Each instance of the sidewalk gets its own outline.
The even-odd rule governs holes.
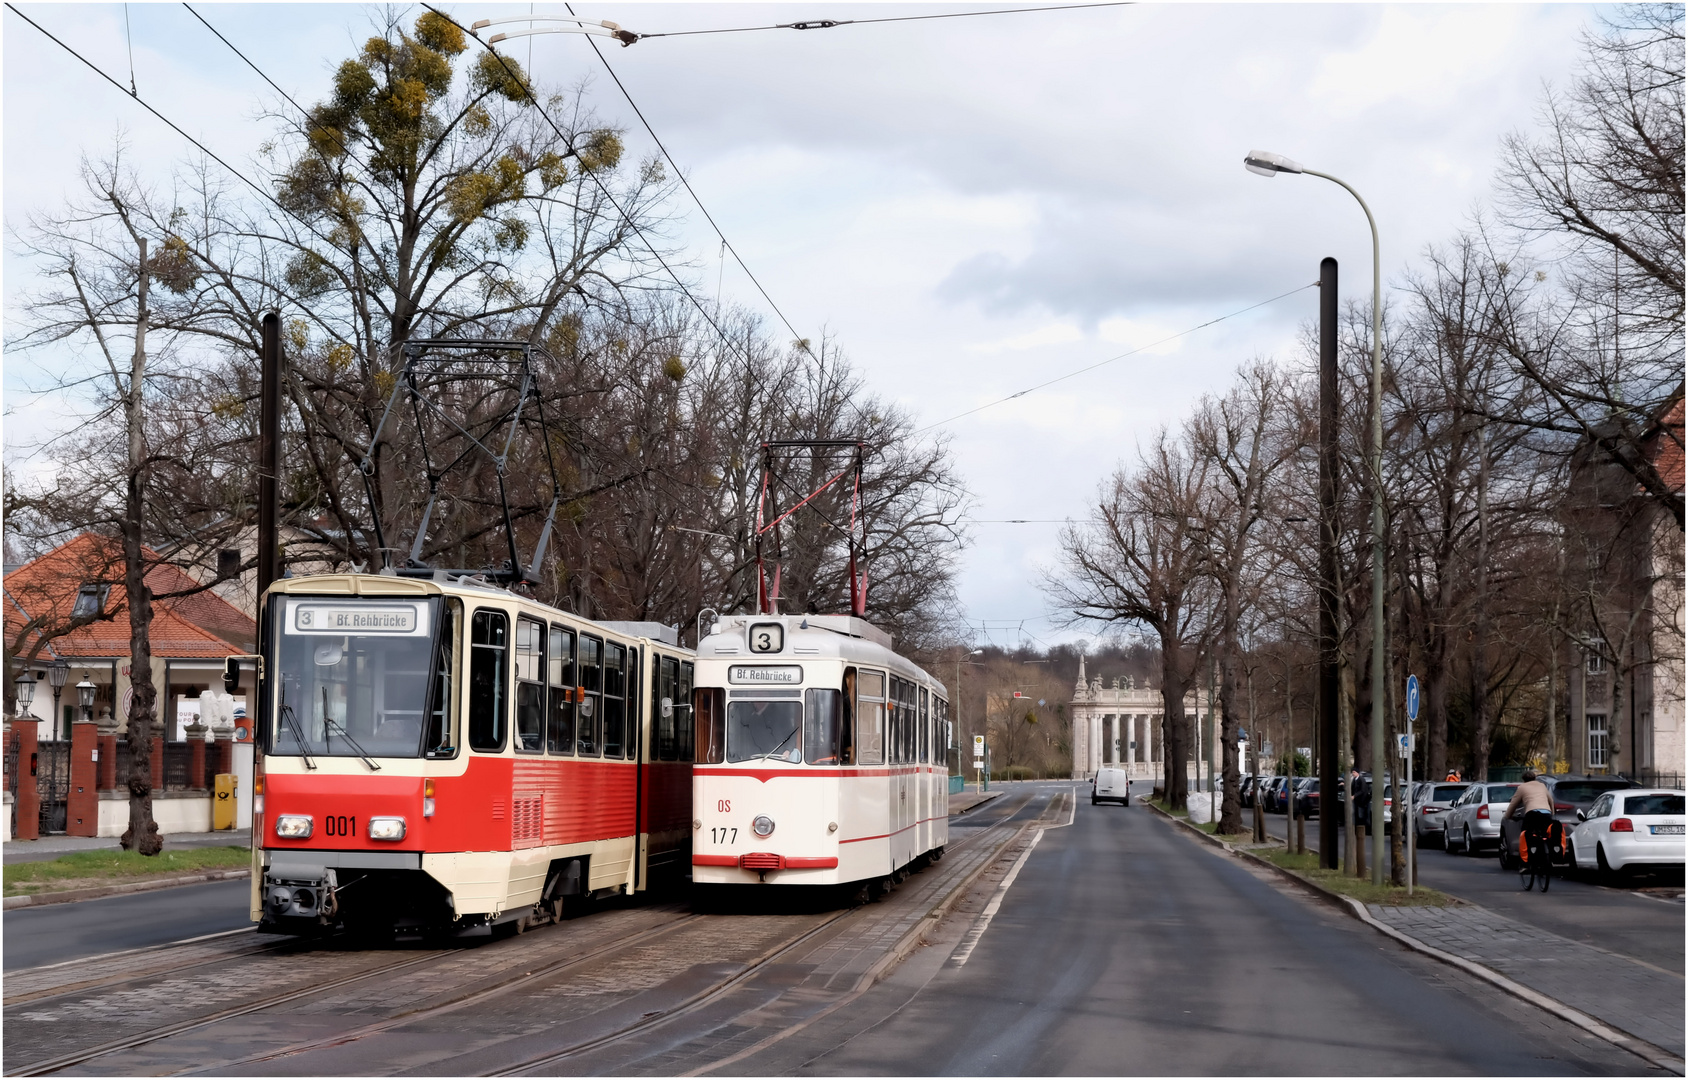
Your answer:
[[[3,863],[9,864],[50,860],[72,852],[106,850],[120,850],[119,838],[113,837],[91,838],[56,835],[36,840],[11,840],[4,843]],[[188,833],[164,834],[165,850],[187,848],[224,846],[249,847],[251,842],[250,828],[206,833]]]
[[[966,789],[961,792],[949,795],[948,814],[952,817],[965,813],[1001,795],[1001,790],[991,790],[981,794],[975,789]]]
[[[1625,1033],[1682,1057],[1684,1050],[1684,978],[1639,961],[1577,942],[1470,904],[1445,907],[1399,907],[1371,904],[1366,907],[1374,919],[1424,944],[1477,963]]]

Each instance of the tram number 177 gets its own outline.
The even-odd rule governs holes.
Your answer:
[[[720,827],[711,829],[712,842],[718,844],[736,842],[737,827]]]

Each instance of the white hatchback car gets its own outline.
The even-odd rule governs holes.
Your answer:
[[[1580,823],[1570,833],[1571,858],[1576,869],[1597,871],[1605,877],[1638,867],[1683,866],[1685,861],[1685,792],[1678,789],[1642,789],[1622,789],[1601,795],[1587,812],[1579,812]]]

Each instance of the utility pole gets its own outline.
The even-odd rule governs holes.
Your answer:
[[[282,576],[278,530],[279,496],[281,344],[279,314],[271,310],[261,320],[261,370],[259,436],[257,567],[256,572],[256,605],[260,626],[265,625],[265,594],[270,585]],[[259,732],[269,732],[271,720],[264,680],[254,677],[256,709],[252,711]],[[254,739],[254,759],[262,759],[263,739]]]
[[[1331,808],[1337,795],[1340,780],[1338,743],[1339,683],[1339,606],[1338,597],[1337,496],[1339,417],[1337,357],[1338,321],[1338,260],[1326,257],[1320,263],[1319,488],[1319,607],[1317,736],[1320,762],[1321,814],[1319,826],[1320,868],[1333,869],[1338,866],[1338,821]]]

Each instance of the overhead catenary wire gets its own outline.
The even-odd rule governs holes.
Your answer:
[[[55,35],[36,22],[7,0],[5,6],[96,74],[133,100],[232,175],[326,243],[330,240],[314,227],[283,206],[273,194],[238,170],[144,99],[126,89],[113,77]]]
[[[1294,288],[1270,298],[1204,322],[1138,347],[1056,377],[917,429],[913,434],[918,435],[1078,376],[1175,340],[1309,289],[1318,287],[1318,281]]]
[[[1106,2],[940,13],[921,15],[842,20],[820,19],[781,24],[652,33],[636,35],[639,40],[647,38],[689,36],[731,33],[743,33],[785,29],[799,30],[828,29],[851,25],[885,24],[958,18],[1129,6],[1135,6],[1137,0],[1112,0]]]
[[[725,250],[732,253],[737,263],[769,306],[791,334],[794,342],[806,341],[806,336],[798,332],[730,242],[660,138],[594,40],[588,35],[586,40],[673,171],[719,238]],[[572,5],[564,3],[571,16],[575,13]]]

